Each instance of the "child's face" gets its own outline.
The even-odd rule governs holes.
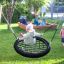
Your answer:
[[[31,21],[27,23],[29,24],[33,22],[31,22]]]

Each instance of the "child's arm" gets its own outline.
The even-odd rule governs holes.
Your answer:
[[[26,27],[26,31],[29,32],[30,28],[30,26],[28,24]]]

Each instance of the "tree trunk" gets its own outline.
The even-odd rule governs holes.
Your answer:
[[[11,23],[13,15],[15,2],[17,0],[12,0],[10,4],[9,2],[9,6],[8,4],[6,12],[7,15],[7,19],[9,23],[8,26],[8,30]]]

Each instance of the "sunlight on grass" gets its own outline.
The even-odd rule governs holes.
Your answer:
[[[37,61],[38,60],[34,61],[35,60],[29,61],[24,61],[20,60],[22,61],[19,61],[15,60],[17,61],[13,61],[3,62],[5,61],[1,62],[0,63],[1,64],[63,64],[64,60],[64,59],[54,59],[50,60],[52,59],[46,60],[40,60],[40,59]]]
[[[58,64],[63,61],[64,61],[64,59],[51,59],[53,60],[49,59],[51,60],[45,61],[45,64]]]
[[[7,24],[3,24],[1,25],[0,23],[0,29],[7,29]],[[16,22],[15,24],[11,24],[11,27],[17,27],[18,25]]]
[[[5,23],[4,25],[0,25],[0,29],[7,29],[7,25]]]

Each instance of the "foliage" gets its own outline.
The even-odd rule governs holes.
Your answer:
[[[23,0],[13,0],[16,1],[15,8],[14,6],[15,9],[14,14],[12,20],[14,22],[18,21],[21,14],[22,15],[26,15],[29,20],[31,20],[33,17],[30,12],[32,8],[33,7],[34,7],[34,11],[36,11],[37,12],[40,7],[48,2],[50,0],[25,0],[25,4],[21,4],[21,1]],[[7,3],[9,5],[12,0],[0,0],[0,3],[5,6],[2,8],[7,9],[4,7],[7,7]],[[4,12],[6,11],[5,9]],[[5,13],[5,15],[6,15],[6,14]],[[4,21],[4,20],[3,19],[3,21]]]
[[[25,0],[28,8],[30,8],[33,6],[34,7],[34,11],[38,11],[40,7],[44,5],[50,1],[51,0]],[[31,9],[29,9],[29,10],[30,10]]]

